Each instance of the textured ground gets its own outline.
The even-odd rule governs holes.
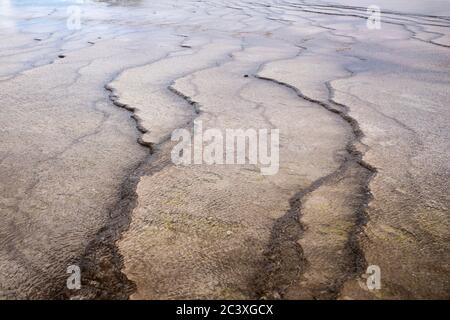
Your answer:
[[[165,1],[157,4],[152,1],[122,1],[82,4],[82,30],[66,29],[67,3],[49,2],[39,6],[5,1],[1,2],[0,51],[0,219],[0,298],[243,298],[332,299],[387,298],[450,298],[449,179],[450,4],[441,0],[425,6],[422,1],[377,1],[383,12],[380,31],[366,28],[366,3],[348,0],[331,3],[316,1],[222,1]],[[276,128],[280,130],[280,166],[278,174],[264,177],[256,165],[207,165],[175,166],[170,160],[172,130],[179,128],[192,129],[194,118],[207,128]],[[68,264],[81,264],[83,284],[81,292],[64,290]],[[368,264],[381,266],[382,290],[366,291],[363,275]]]

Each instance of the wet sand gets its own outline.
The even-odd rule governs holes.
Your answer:
[[[381,30],[369,30],[366,25],[366,7],[353,1],[214,1],[142,1],[82,4],[82,30],[69,30],[66,26],[66,4],[24,5],[20,7],[9,1],[2,2],[2,24],[0,64],[1,129],[0,152],[0,298],[124,298],[141,299],[230,298],[321,299],[408,299],[449,298],[449,154],[449,96],[450,70],[449,5],[439,1],[425,7],[419,2],[381,1],[382,17]],[[174,143],[169,139],[173,129],[192,129],[194,121],[202,121],[204,128],[276,128],[280,130],[280,167],[277,175],[261,176],[259,165],[173,165],[170,156]],[[65,290],[66,269],[71,263],[82,266],[82,290]],[[364,273],[369,264],[381,267],[382,290],[365,290]]]

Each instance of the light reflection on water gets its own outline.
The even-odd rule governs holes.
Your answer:
[[[98,18],[104,18],[105,11],[99,11],[103,8],[114,7],[120,10],[119,6],[135,7],[143,2],[140,0],[0,0],[0,32],[6,32],[33,31],[46,32],[53,28],[65,28],[66,21],[70,14],[69,8],[76,6],[84,9],[83,15],[87,13]]]
[[[103,19],[107,20],[109,16],[116,16],[122,18],[127,15],[140,19],[154,11],[157,6],[169,0],[0,0],[0,28],[4,30],[13,31],[21,28],[31,16],[35,22],[54,24],[57,19],[61,21],[68,17],[67,8],[74,5],[83,7],[83,17],[91,19]],[[450,0],[377,0],[376,3],[383,10],[391,10],[400,12],[433,15],[445,15],[450,16]],[[305,4],[324,4],[328,3],[363,7],[372,4],[373,0],[305,0]],[[191,4],[196,0],[177,0],[176,4],[182,7],[184,2]],[[252,1],[256,2],[267,3],[271,1],[276,2],[280,0],[254,0]],[[227,0],[203,0],[205,3],[218,1],[226,3]],[[296,2],[299,0],[281,0],[289,3]],[[253,2],[250,0],[241,0],[244,2]],[[134,10],[138,7],[143,10]]]
[[[0,0],[0,16],[3,16],[6,11],[7,13],[7,8],[14,8],[37,7],[62,7],[72,5],[86,5],[91,4],[100,3],[113,6],[137,6],[145,3],[145,1],[139,0]]]
[[[141,0],[92,0],[95,2],[105,3],[110,5],[117,6],[138,6],[143,4],[143,1]]]

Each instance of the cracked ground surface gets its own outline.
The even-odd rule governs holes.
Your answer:
[[[82,5],[82,29],[70,31],[66,26],[68,2],[49,1],[38,5],[1,1],[0,58],[0,298],[97,298],[180,299],[189,298],[392,299],[450,298],[449,152],[450,6],[445,0],[426,5],[421,1],[377,1],[383,11],[381,30],[369,30],[366,25],[368,1],[218,0],[204,1],[88,1]],[[205,129],[280,129],[280,168],[276,175],[262,176],[257,165],[209,165],[175,166],[171,160],[171,132],[179,128],[192,129],[194,120],[201,121]],[[369,264],[381,267],[382,290],[369,291],[364,286],[364,273]],[[78,264],[82,269],[82,290],[65,290],[67,265]]]

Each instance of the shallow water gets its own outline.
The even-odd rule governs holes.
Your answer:
[[[0,100],[0,210],[0,298],[128,298],[328,298],[449,298],[449,195],[447,189],[449,174],[448,144],[450,61],[450,17],[431,17],[422,15],[450,15],[449,1],[377,1],[383,12],[380,31],[367,29],[365,1],[107,1],[76,3],[61,1],[4,1],[0,1]],[[191,129],[193,119],[202,120],[206,128],[279,128],[281,140],[279,174],[262,177],[257,166],[174,166],[170,160],[170,133],[177,128]],[[365,291],[363,274],[368,264],[381,266],[383,290]],[[82,265],[82,291],[65,291],[66,269],[69,264]],[[67,28],[69,5],[80,5],[81,30]]]

